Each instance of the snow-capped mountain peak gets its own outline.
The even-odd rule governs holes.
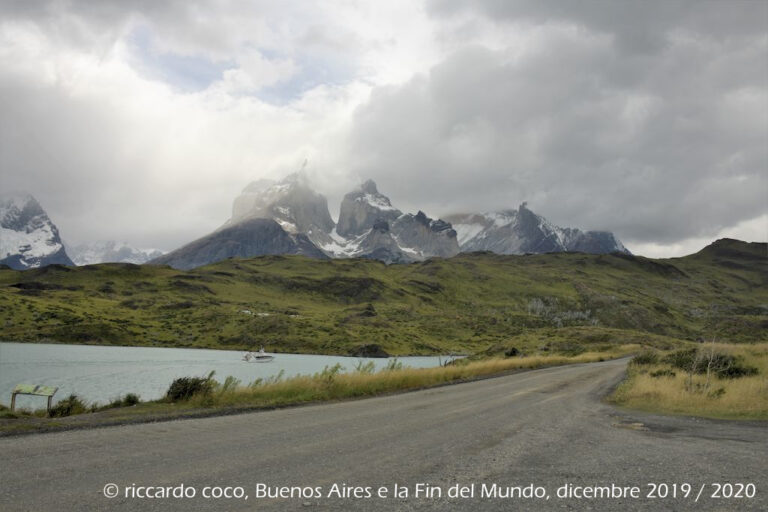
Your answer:
[[[5,264],[16,269],[34,268],[54,263],[72,265],[72,262],[67,255],[56,227],[38,202],[31,194],[23,192],[0,195],[0,264]]]
[[[390,223],[401,216],[402,212],[393,206],[389,198],[378,191],[376,184],[373,180],[367,180],[360,187],[345,195],[341,203],[338,223],[336,229],[338,234],[345,237],[356,237],[368,232],[379,219]]]
[[[261,180],[249,184],[234,201],[232,217],[224,226],[228,227],[247,219],[256,218],[266,218],[275,220],[283,229],[290,233],[306,233],[314,242],[317,235],[325,242],[328,233],[333,229],[334,225],[329,213],[326,198],[312,189],[306,174],[300,171],[289,175],[279,181]]]
[[[523,203],[517,210],[506,210],[476,214],[460,214],[447,217],[456,231],[462,252],[481,251],[490,251],[502,254],[514,254],[577,251],[593,253],[628,252],[624,246],[610,232],[590,231],[585,232],[574,228],[562,228],[553,224],[543,217],[536,214],[527,207],[527,203]]]

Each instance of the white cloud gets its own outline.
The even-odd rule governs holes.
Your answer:
[[[70,242],[116,238],[138,245],[171,249],[219,226],[228,217],[232,199],[251,180],[293,172],[307,158],[313,178],[332,204],[359,181],[372,176],[401,208],[441,214],[457,210],[513,207],[526,198],[536,211],[561,224],[614,231],[637,253],[672,255],[726,233],[752,233],[738,226],[765,218],[768,171],[768,71],[764,64],[768,39],[754,19],[714,4],[692,11],[658,4],[642,9],[553,9],[536,2],[500,2],[459,8],[448,2],[247,2],[97,2],[52,0],[45,2],[9,2],[0,7],[0,184],[3,189],[26,189],[35,194]],[[644,29],[664,45],[643,37]]]

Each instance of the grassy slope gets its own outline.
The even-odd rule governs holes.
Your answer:
[[[723,341],[741,342],[768,341],[768,266],[765,245],[722,241],[693,256],[661,261],[614,255],[557,254],[518,256],[471,254],[407,265],[388,265],[366,260],[315,261],[301,257],[278,256],[226,261],[183,273],[166,267],[106,264],[75,268],[53,266],[31,271],[0,270],[0,339],[6,340],[244,349],[262,343],[270,350],[289,352],[344,353],[361,344],[376,343],[392,354],[499,351],[511,345],[527,351],[570,353],[608,349],[619,343],[650,343],[664,349],[677,339],[698,340],[716,335]]]

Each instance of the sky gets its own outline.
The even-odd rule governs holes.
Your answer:
[[[657,258],[691,254],[717,238],[731,237],[749,241],[768,241],[768,1],[584,1],[492,0],[471,3],[455,0],[322,1],[228,1],[6,0],[0,4],[0,191],[29,191],[39,200],[70,244],[107,239],[170,251],[217,228],[229,218],[233,200],[251,180],[282,177],[304,165],[318,191],[327,195],[333,217],[344,194],[371,177],[402,211],[423,210],[431,216],[515,208],[522,202],[557,225],[611,231],[634,253]]]

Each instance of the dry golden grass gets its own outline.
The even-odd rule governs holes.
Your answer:
[[[707,344],[703,350],[713,349],[742,357],[745,363],[760,370],[757,375],[731,379],[722,379],[711,376],[708,383],[706,375],[696,375],[690,376],[683,370],[675,369],[668,365],[661,364],[641,366],[630,365],[629,376],[619,387],[611,398],[614,403],[629,407],[653,412],[733,419],[768,419],[768,343],[751,345]],[[675,371],[675,376],[652,377],[650,373],[664,369]]]
[[[537,356],[494,359],[463,363],[442,367],[419,369],[406,368],[372,373],[357,372],[341,374],[331,372],[309,376],[300,376],[284,380],[264,382],[249,386],[241,386],[231,389],[215,391],[212,395],[193,398],[191,404],[203,406],[270,406],[296,404],[306,402],[372,396],[385,393],[423,388],[497,374],[522,369],[532,369],[556,365],[593,362],[621,357],[635,352],[640,348],[636,345],[624,345],[611,352],[587,352],[574,357],[560,356]]]

